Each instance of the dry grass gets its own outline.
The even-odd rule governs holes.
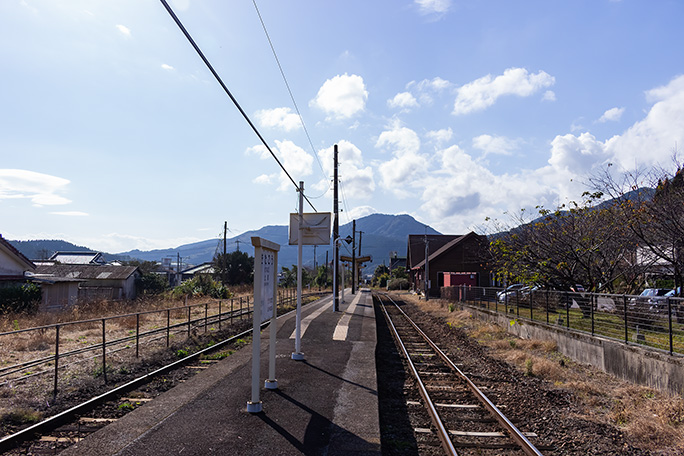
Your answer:
[[[584,417],[591,420],[616,426],[624,432],[632,444],[646,450],[656,451],[660,454],[677,454],[684,446],[684,397],[674,397],[647,387],[637,386],[616,378],[589,366],[580,365],[558,353],[556,343],[552,341],[528,340],[519,339],[507,333],[503,328],[473,317],[468,311],[450,310],[449,303],[439,300],[426,302],[406,293],[400,298],[418,304],[423,310],[445,319],[448,325],[465,329],[471,337],[491,349],[492,355],[513,365],[525,375],[533,375],[548,381],[556,386],[573,392],[584,410]]]

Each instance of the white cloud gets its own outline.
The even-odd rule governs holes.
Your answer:
[[[170,65],[166,64],[162,64],[161,67],[163,69],[167,71],[173,71],[174,69],[174,67]]]
[[[667,85],[656,88],[646,92],[647,100],[654,103],[645,118],[631,126],[626,132],[607,141],[606,146],[613,157],[615,163],[626,169],[634,168],[635,163],[645,166],[668,163],[671,157],[673,148],[677,145],[681,146],[684,142],[684,96],[684,75],[680,75],[671,80]]]
[[[119,24],[118,24],[115,26],[120,33],[126,37],[131,37],[131,30],[127,27],[123,25]]]
[[[442,129],[434,131],[430,131],[426,133],[427,138],[433,141],[438,144],[442,144],[451,140],[453,136],[453,132],[450,127],[446,129]]]
[[[346,74],[338,75],[326,81],[319,90],[316,97],[310,102],[310,106],[318,107],[328,114],[328,120],[335,119],[340,120],[349,118],[365,110],[365,105],[368,95],[362,76]]]
[[[556,101],[556,94],[552,91],[550,90],[546,90],[548,91],[545,91],[542,97],[542,101],[549,101],[551,102]]]
[[[551,156],[548,162],[556,171],[563,173],[569,172],[577,176],[587,177],[593,168],[598,164],[603,162],[607,157],[604,143],[597,141],[595,137],[589,133],[585,132],[578,136],[570,134],[556,136],[552,142]]]
[[[512,139],[500,136],[493,136],[485,134],[473,138],[472,143],[474,148],[483,151],[483,156],[486,156],[490,154],[505,155],[511,155],[513,150],[517,149],[521,142],[519,139]]]
[[[57,194],[65,190],[70,181],[59,177],[49,175],[26,170],[12,169],[0,169],[0,202],[4,199],[12,199],[23,198],[30,199],[35,206],[54,205],[61,205],[70,203],[70,200]]]
[[[352,143],[345,140],[338,141],[338,174],[343,186],[346,197],[350,199],[369,199],[372,195],[375,189],[375,181],[372,167],[364,164],[362,151]],[[318,152],[320,160],[323,164],[326,173],[331,177],[333,173],[333,161],[334,147],[329,147]],[[324,191],[329,188],[330,180],[323,180],[317,184],[316,188],[320,191]]]
[[[625,110],[625,108],[619,108],[615,107],[608,110],[604,112],[604,113],[598,121],[600,123],[604,123],[610,121],[619,121],[621,117]]]
[[[294,179],[304,178],[312,173],[313,156],[309,154],[291,141],[281,141],[275,140],[276,147],[272,147],[272,149],[281,162],[283,166]],[[263,174],[255,178],[252,182],[263,184],[279,181],[278,191],[286,191],[292,189],[294,186],[292,182],[282,170],[270,175]],[[245,151],[247,155],[257,155],[260,159],[265,160],[272,159],[270,154],[264,145],[258,145],[249,148]]]
[[[402,92],[397,94],[391,99],[386,102],[390,108],[398,108],[406,110],[410,108],[414,108],[419,106],[418,102],[413,95],[409,92]]]
[[[457,89],[457,96],[454,106],[453,114],[458,115],[483,110],[493,105],[499,97],[507,95],[516,95],[522,97],[529,96],[555,83],[555,78],[543,71],[531,75],[525,68],[510,68],[505,70],[503,74],[495,77],[488,75],[464,85]]]
[[[376,209],[370,206],[358,206],[351,209],[343,214],[347,220],[351,221],[352,220],[356,220],[365,216],[377,213]]]
[[[299,116],[290,110],[292,109],[285,107],[270,109],[256,111],[256,116],[262,126],[269,128],[278,128],[288,132],[300,129],[302,125]]]
[[[49,213],[53,215],[70,216],[88,216],[89,214],[84,212],[76,211],[63,211],[61,212],[51,212]]]
[[[434,14],[432,13],[442,14],[447,13],[451,6],[451,0],[414,0],[419,9],[422,14]]]
[[[411,81],[406,86],[407,90],[412,90],[416,93],[421,104],[429,105],[434,102],[434,95],[439,94],[452,87],[452,83],[439,77],[436,77],[432,79],[425,79],[419,82]]]
[[[393,158],[380,164],[378,168],[381,176],[381,186],[399,197],[407,197],[411,194],[408,187],[414,186],[425,176],[428,166],[427,158],[420,154],[420,140],[417,134],[412,130],[402,126],[395,122],[391,130],[382,131],[376,143],[376,147],[392,153]]]

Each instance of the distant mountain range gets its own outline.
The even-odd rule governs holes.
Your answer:
[[[357,240],[361,247],[360,256],[371,255],[373,261],[365,266],[364,274],[372,273],[377,265],[389,263],[390,252],[397,252],[398,257],[405,257],[409,234],[442,234],[432,228],[417,221],[409,215],[395,215],[373,214],[356,220]],[[172,248],[147,251],[135,250],[113,254],[105,253],[106,260],[133,260],[160,261],[164,258],[170,258],[174,265],[180,255],[183,267],[211,261],[216,253],[223,253],[223,239],[211,239]],[[232,252],[238,249],[252,254],[251,237],[258,236],[281,245],[278,265],[290,267],[297,264],[297,246],[288,245],[288,226],[266,226],[258,230],[249,231],[234,237],[226,239],[226,252]],[[45,259],[57,251],[86,251],[91,249],[59,240],[37,240],[33,241],[10,241],[17,249],[30,259]],[[316,265],[325,264],[327,254],[328,261],[332,261],[332,249],[330,245],[316,246]],[[303,246],[303,264],[310,267],[314,265],[314,246]],[[352,222],[340,227],[340,236],[344,238],[352,234]],[[342,241],[340,251],[342,255],[351,255],[351,246]]]

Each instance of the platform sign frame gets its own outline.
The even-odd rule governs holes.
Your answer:
[[[299,238],[301,237],[302,245],[329,245],[331,241],[331,224],[332,214],[329,212],[317,212],[315,213],[291,213],[289,223],[289,245],[298,245]],[[302,223],[300,224],[300,217]]]
[[[259,237],[251,237],[252,244],[255,248],[253,329],[252,348],[252,389],[251,400],[247,402],[247,411],[251,413],[260,413],[262,409],[262,403],[259,397],[260,375],[260,352],[261,338],[260,329],[263,322],[270,319],[269,340],[269,376],[264,385],[266,389],[277,389],[277,383],[275,371],[277,320],[277,272],[279,245]]]

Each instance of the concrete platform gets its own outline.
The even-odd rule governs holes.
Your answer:
[[[277,333],[277,390],[261,389],[262,413],[251,414],[245,409],[251,396],[251,345],[247,345],[232,355],[76,444],[61,454],[68,455],[201,455],[209,454],[230,455],[380,455],[380,439],[375,361],[376,332],[371,293],[364,289],[353,296],[348,289],[340,312],[333,312],[331,295],[302,308],[302,351],[306,360],[298,361],[290,360],[294,347],[293,333],[295,325],[295,313],[279,319]],[[262,385],[268,373],[267,355],[269,330],[262,331]]]

